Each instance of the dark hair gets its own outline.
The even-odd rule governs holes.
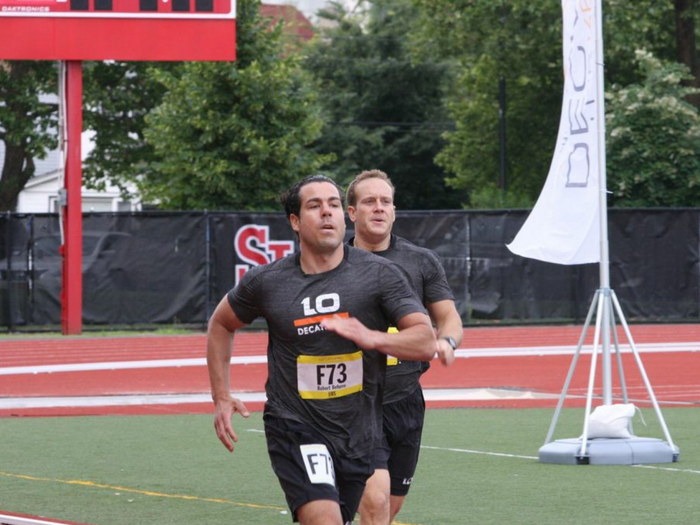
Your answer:
[[[341,201],[341,205],[344,207],[345,196],[343,190],[335,181],[324,175],[316,174],[307,177],[297,182],[280,196],[280,202],[284,207],[287,219],[289,220],[291,213],[299,217],[301,205],[300,196],[300,191],[302,187],[310,183],[319,182],[326,182],[331,184],[337,188]]]
[[[394,186],[386,173],[377,169],[370,170],[366,170],[357,175],[348,187],[346,194],[347,202],[349,206],[356,206],[357,197],[355,192],[355,188],[358,183],[368,179],[376,178],[382,180],[388,184],[392,191],[392,197],[395,192]]]

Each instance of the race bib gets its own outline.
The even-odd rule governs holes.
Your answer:
[[[302,399],[326,399],[340,397],[361,391],[363,387],[363,372],[362,351],[358,351],[351,354],[345,354],[329,356],[310,356],[302,355],[297,358],[297,374],[298,390]]]
[[[394,366],[398,365],[398,358],[388,355],[387,356],[387,366]],[[395,327],[389,327],[387,331],[389,333],[397,333],[400,331]]]
[[[314,484],[329,484],[335,487],[335,476],[333,462],[332,458],[326,446],[322,444],[310,444],[306,445],[300,445],[300,449],[309,480]]]

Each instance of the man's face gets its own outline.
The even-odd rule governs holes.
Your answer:
[[[300,191],[300,209],[299,216],[292,214],[289,219],[293,229],[298,234],[301,246],[319,252],[332,252],[342,244],[345,233],[345,223],[343,207],[338,189],[332,184],[327,182],[312,182],[303,186]]]
[[[355,223],[355,229],[356,235],[370,242],[377,243],[390,235],[395,219],[395,209],[393,201],[393,189],[384,181],[377,178],[368,178],[355,185],[356,206],[348,206],[348,213],[351,221]]]

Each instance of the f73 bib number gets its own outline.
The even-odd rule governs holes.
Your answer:
[[[301,355],[297,357],[297,381],[299,393],[302,399],[327,399],[340,397],[361,391],[363,386],[363,371],[362,350],[349,354],[315,356]]]

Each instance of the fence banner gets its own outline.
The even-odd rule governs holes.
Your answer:
[[[85,213],[83,237],[84,327],[196,324],[204,326],[222,297],[234,286],[242,273],[257,264],[265,264],[299,249],[292,232],[282,212],[151,212]],[[393,232],[439,255],[464,325],[539,322],[582,323],[600,281],[596,265],[558,265],[513,255],[505,246],[525,223],[525,210],[454,210],[450,211],[398,211]],[[610,209],[610,280],[631,322],[700,322],[700,209],[624,209]],[[61,268],[59,223],[57,214],[6,214],[0,214],[0,332],[54,326],[61,329]]]
[[[598,143],[598,130],[604,130],[604,123],[597,122],[598,104],[604,102],[597,99],[596,32],[596,16],[594,0],[562,0],[563,24],[564,95],[557,142],[549,173],[542,192],[524,225],[508,248],[515,254],[543,261],[568,265],[600,262],[600,237]]]

